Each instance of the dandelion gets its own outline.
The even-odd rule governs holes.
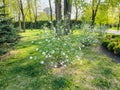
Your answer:
[[[31,41],[32,45],[34,42],[35,41]]]
[[[85,45],[82,45],[82,47],[85,47]]]
[[[65,53],[63,51],[62,55],[65,56]]]
[[[29,58],[30,60],[34,58],[32,57],[31,55]]]
[[[79,47],[79,50],[81,50],[81,47]]]
[[[44,40],[47,42],[48,42],[48,39]]]
[[[65,68],[67,65],[64,65]]]
[[[45,54],[45,58],[48,58],[50,56],[46,55]]]
[[[56,28],[54,26],[53,30],[56,31]]]
[[[55,63],[51,62],[52,65]]]
[[[55,40],[54,36],[52,39],[53,40]]]
[[[65,62],[69,62],[69,59],[66,59]]]
[[[68,44],[64,43],[64,47],[65,46]]]
[[[62,65],[65,63],[63,62],[59,63]]]
[[[80,64],[82,64],[83,63],[81,59]]]
[[[38,44],[41,44],[43,42],[38,42]]]
[[[44,61],[39,62],[42,64],[44,64]]]
[[[40,50],[38,49],[40,48],[36,48],[36,51]]]
[[[46,52],[42,52],[43,55],[46,55]]]
[[[76,58],[79,59],[79,56],[77,54]]]
[[[51,24],[52,24],[52,21],[48,22]]]
[[[68,58],[67,54],[66,57],[67,58]]]
[[[57,39],[60,40],[60,38]]]
[[[51,54],[54,54],[56,52],[53,50],[52,49]]]
[[[53,66],[56,68],[57,68],[57,65]]]
[[[46,41],[49,43],[50,41],[51,40]]]
[[[49,58],[53,56],[49,55],[48,55]]]

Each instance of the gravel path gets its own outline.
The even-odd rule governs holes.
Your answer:
[[[113,34],[120,35],[120,30],[108,30],[105,32]]]

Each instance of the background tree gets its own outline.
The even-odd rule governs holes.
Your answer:
[[[30,25],[31,31],[33,27],[32,20],[33,20],[32,17],[32,1],[31,0],[27,0],[27,4],[29,12]]]
[[[25,14],[23,6],[23,1],[21,0],[17,0],[18,6],[22,15],[23,24],[22,25],[23,30],[25,33]]]
[[[2,2],[0,2],[1,3],[0,6],[0,55],[1,55],[7,52],[8,48],[12,46],[10,45],[14,45],[12,44],[15,43],[18,38],[17,31],[14,27],[13,29],[12,23],[12,19],[8,17],[8,13],[7,15],[5,8],[7,7],[5,0],[2,0]]]
[[[55,11],[57,24],[56,27],[56,31],[57,35],[61,35],[62,33],[60,26],[61,26],[62,14],[61,10],[62,6],[61,4],[61,0],[55,0]]]
[[[34,24],[35,22],[34,27],[37,28],[38,15],[38,10],[37,1],[39,0],[33,0],[32,10],[34,18]]]
[[[92,18],[91,25],[93,28],[94,26],[95,20],[97,13],[101,0],[92,0],[92,16],[91,20]]]
[[[64,0],[64,15],[65,25],[64,34],[67,35],[68,35],[69,32],[70,34],[70,26],[71,12],[72,4],[72,0]]]
[[[49,0],[49,4],[50,10],[50,20],[53,21],[52,11],[51,0]]]

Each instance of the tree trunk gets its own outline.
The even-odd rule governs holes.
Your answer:
[[[23,23],[22,24],[23,31],[25,32],[25,16],[23,8],[23,4],[22,0],[19,0],[20,7],[19,7],[21,11]]]
[[[78,15],[78,11],[77,0],[75,0],[75,10],[76,8],[75,20],[77,23]]]
[[[94,27],[95,17],[94,10],[92,10],[92,19],[91,26]]]
[[[92,18],[91,27],[94,28],[95,20],[97,13],[100,3],[101,0],[98,0],[98,2],[96,6],[95,5],[95,0],[92,0]]]
[[[21,17],[20,10],[18,14],[18,18],[19,22],[18,20],[19,24],[19,28],[21,31],[21,19],[20,15]]]
[[[119,14],[119,18],[117,30],[119,30],[120,24],[120,12]]]
[[[53,20],[52,15],[52,11],[51,0],[49,0],[49,4],[50,10],[50,18],[52,22]]]
[[[59,21],[60,21],[62,16],[61,13],[61,0],[56,0],[55,2],[55,6],[56,16],[56,20]]]
[[[32,31],[32,21],[31,8],[31,4],[30,0],[27,0],[27,1],[29,12],[30,24],[30,28]]]
[[[1,1],[3,2],[4,9],[3,10],[4,14],[3,12],[4,16],[4,18],[6,13],[5,6],[6,8],[5,1],[6,0]]]
[[[61,17],[62,19],[61,10],[61,0],[55,0],[55,7],[56,19],[57,23],[56,27],[56,31],[57,35],[61,35],[62,34],[62,30],[60,29],[61,23]]]
[[[64,15],[65,25],[64,34],[67,35],[70,33],[70,25],[71,13],[71,9],[72,5],[70,1],[72,0],[64,0]]]
[[[34,23],[35,23],[34,27],[37,28],[37,0],[34,0],[34,6],[33,10],[34,18]]]
[[[22,14],[23,22],[23,30],[25,33],[25,16],[26,15]]]

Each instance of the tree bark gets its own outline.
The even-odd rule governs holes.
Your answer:
[[[20,18],[21,15],[19,10],[18,16],[19,28],[21,31],[21,16]]]
[[[52,22],[53,20],[52,15],[52,11],[51,0],[49,0],[49,4],[50,10],[50,18]]]
[[[97,13],[100,3],[101,0],[98,0],[98,2],[96,6],[95,5],[95,0],[92,0],[92,18],[91,27],[94,28],[95,20]]]
[[[119,18],[117,30],[119,30],[120,24],[120,12],[119,14]]]
[[[35,6],[34,15],[35,27],[36,29],[37,27],[37,0],[35,0],[34,3]]]
[[[34,18],[34,28],[37,28],[37,18],[38,20],[37,15],[38,14],[37,10],[38,12],[37,7],[37,0],[34,0],[33,3],[32,7],[32,11]]]
[[[29,12],[30,23],[30,27],[31,31],[32,29],[33,24],[32,26],[32,20],[31,7],[31,2],[32,1],[28,0],[27,1]]]
[[[75,0],[75,10],[76,8],[75,20],[77,23],[78,15],[78,11],[77,0]]]
[[[23,8],[23,4],[22,0],[19,0],[18,2],[19,6],[22,16],[23,23],[22,24],[23,31],[25,32],[25,16]]]
[[[4,8],[3,10],[4,14],[3,12],[4,16],[4,18],[6,13],[5,6],[6,8],[5,1],[5,0],[2,0]]]
[[[60,21],[62,16],[61,13],[61,0],[55,0],[55,6],[56,18],[57,21]]]
[[[55,0],[55,7],[56,19],[57,23],[56,28],[56,32],[58,36],[62,34],[62,30],[60,29],[61,23],[61,17],[62,19],[61,10],[61,0]]]
[[[65,25],[64,34],[67,35],[70,33],[70,25],[71,13],[71,9],[72,5],[70,1],[72,0],[64,0],[64,15]]]

